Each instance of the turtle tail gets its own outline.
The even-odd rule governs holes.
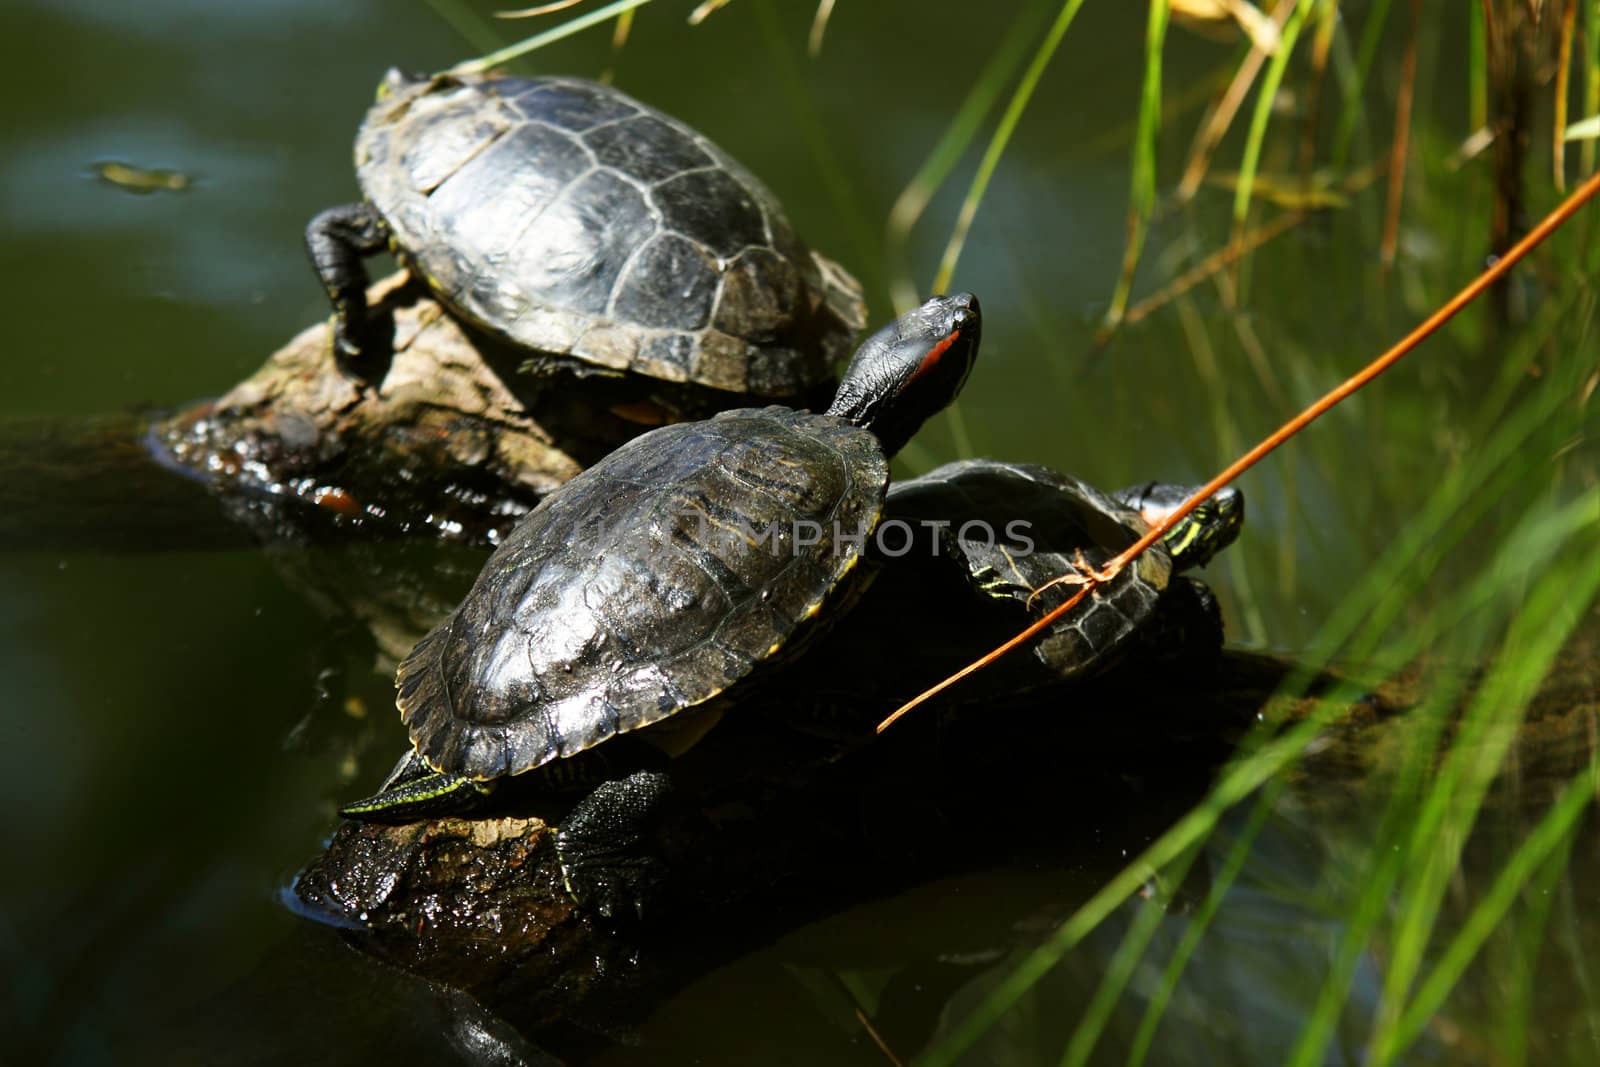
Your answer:
[[[383,789],[378,793],[339,808],[342,817],[359,821],[399,824],[468,811],[479,805],[491,790],[492,784],[476,783],[464,778],[429,770],[421,775]]]

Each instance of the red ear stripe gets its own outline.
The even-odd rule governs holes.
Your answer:
[[[918,378],[928,371],[937,364],[940,358],[960,336],[960,330],[955,330],[933,346],[920,363],[916,370],[908,377],[897,392],[902,391]]]

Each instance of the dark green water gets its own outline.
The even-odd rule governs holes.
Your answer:
[[[378,774],[397,741],[387,678],[259,552],[81,552],[41,545],[0,557],[0,793],[8,813],[0,878],[3,1037],[33,1062],[271,1062],[459,1062],[466,1058],[407,979],[363,969],[332,935],[284,908],[279,894],[333,826],[332,805]],[[0,417],[74,416],[181,404],[220,393],[326,308],[299,244],[303,223],[320,208],[354,198],[350,138],[384,68],[436,69],[479,51],[425,3],[15,0],[0,10],[7,107],[0,228],[9,355],[0,365]],[[1418,209],[1404,221],[1401,269],[1386,278],[1376,268],[1382,198],[1373,193],[1276,241],[1252,261],[1237,318],[1211,285],[1093,349],[1124,249],[1129,152],[1142,66],[1143,4],[1089,3],[1048,71],[978,214],[954,280],[985,303],[984,353],[959,408],[971,453],[1050,463],[1108,488],[1145,478],[1197,482],[1398,336],[1482,263],[1490,191],[1483,170],[1448,171],[1438,162],[1466,132],[1452,30],[1431,37],[1418,104]],[[663,0],[642,12],[627,50],[613,59],[604,29],[540,52],[524,69],[615,75],[616,84],[704,130],[769,182],[806,238],[864,279],[875,323],[891,315],[882,221],[1000,40],[1011,4],[841,2],[820,60],[803,54],[810,4],[741,0],[692,30],[683,4]],[[1473,450],[1475,400],[1498,369],[1486,316],[1453,331],[1246,479],[1248,534],[1211,572],[1235,644],[1296,654],[1306,647],[1360,571],[1408,521],[1443,465]],[[1326,845],[1285,818],[1257,859],[1263,882],[1231,901],[1156,1062],[1276,1062],[1298,1029],[1338,916],[1318,913],[1312,889]],[[817,992],[816,967],[775,950],[704,978],[645,1030],[646,1045],[614,1062],[883,1062]],[[1116,940],[1098,937],[1039,988],[981,1062],[1052,1062],[1077,1011]],[[1188,210],[1164,214],[1150,231],[1139,296],[1227,235],[1229,192],[1206,188]],[[1228,63],[1231,49],[1175,30],[1168,43],[1166,94],[1175,102]],[[933,202],[909,249],[918,288],[928,284],[977,152]],[[190,190],[137,196],[92,177],[90,166],[107,158],[192,174]],[[1199,112],[1172,114],[1159,148],[1163,191],[1172,188]],[[952,422],[935,420],[905,459],[909,470],[958,454]],[[1386,132],[1400,50],[1381,52],[1370,114]],[[881,924],[870,912],[837,921],[846,940]],[[1373,976],[1358,971],[1350,1011],[1371,1002]],[[1476,564],[1469,551],[1439,572],[1444,587]],[[1292,138],[1280,138],[1264,165],[1288,167]],[[1004,883],[978,881],[960,892],[1004,896]],[[1381,151],[1387,132],[1355,148],[1363,160]],[[1220,165],[1236,166],[1240,136],[1233,134]],[[1144,840],[1109,845],[1107,865]],[[1583,1011],[1560,999],[1563,1028]],[[1108,821],[1072,812],[1064,827]]]

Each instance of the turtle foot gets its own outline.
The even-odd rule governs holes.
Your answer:
[[[657,909],[663,897],[668,874],[667,865],[653,852],[649,838],[671,787],[669,776],[655,771],[638,771],[626,778],[601,784],[572,810],[556,835],[556,847],[566,889],[580,907],[607,918],[640,920]]]
[[[1184,670],[1198,670],[1215,665],[1224,642],[1224,626],[1220,608],[1213,593],[1202,581],[1186,576],[1176,577],[1162,598],[1154,617],[1141,633],[1141,651],[1149,661]]]

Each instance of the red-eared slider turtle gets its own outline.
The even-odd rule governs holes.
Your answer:
[[[363,258],[391,247],[443,304],[481,330],[524,351],[530,371],[634,375],[762,398],[798,397],[827,380],[864,321],[859,284],[799,239],[774,196],[735,160],[690,127],[608,86],[571,77],[528,78],[446,74],[421,79],[390,71],[355,140],[356,173],[366,201],[323,211],[306,228],[307,249],[334,305],[336,349],[348,358],[382,345],[367,317]]]
[[[342,809],[348,817],[401,821],[470,802],[486,783],[541,769],[552,783],[572,775],[571,759],[605,743],[608,755],[630,733],[672,754],[699,737],[759,673],[790,657],[823,621],[834,621],[866,584],[865,552],[883,512],[890,457],[960,390],[977,353],[980,325],[977,300],[964,294],[934,299],[876,333],[855,353],[826,414],[776,407],[728,411],[708,420],[663,427],[636,438],[546,497],[493,554],[460,607],[419,643],[399,669],[397,702],[419,759],[403,761],[379,795]],[[648,768],[598,787],[564,819],[556,844],[573,897],[605,914],[640,901],[647,867],[637,856],[641,822],[668,789],[664,773]]]
[[[1188,497],[1191,487],[1151,482],[1110,496],[1077,479],[1040,466],[981,459],[951,463],[892,487],[887,502],[891,520],[938,530],[938,551],[963,566],[970,582],[989,597],[1021,602],[1037,618],[1078,592],[1076,583],[1050,583],[1082,566],[1098,569],[1148,531],[1152,524]],[[1052,627],[1034,646],[1035,657],[1059,680],[1104,670],[1138,641],[1158,651],[1178,642],[1220,644],[1221,630],[1209,592],[1201,583],[1174,578],[1178,572],[1203,565],[1236,538],[1244,519],[1243,494],[1230,486],[1210,498],[1164,537]]]

